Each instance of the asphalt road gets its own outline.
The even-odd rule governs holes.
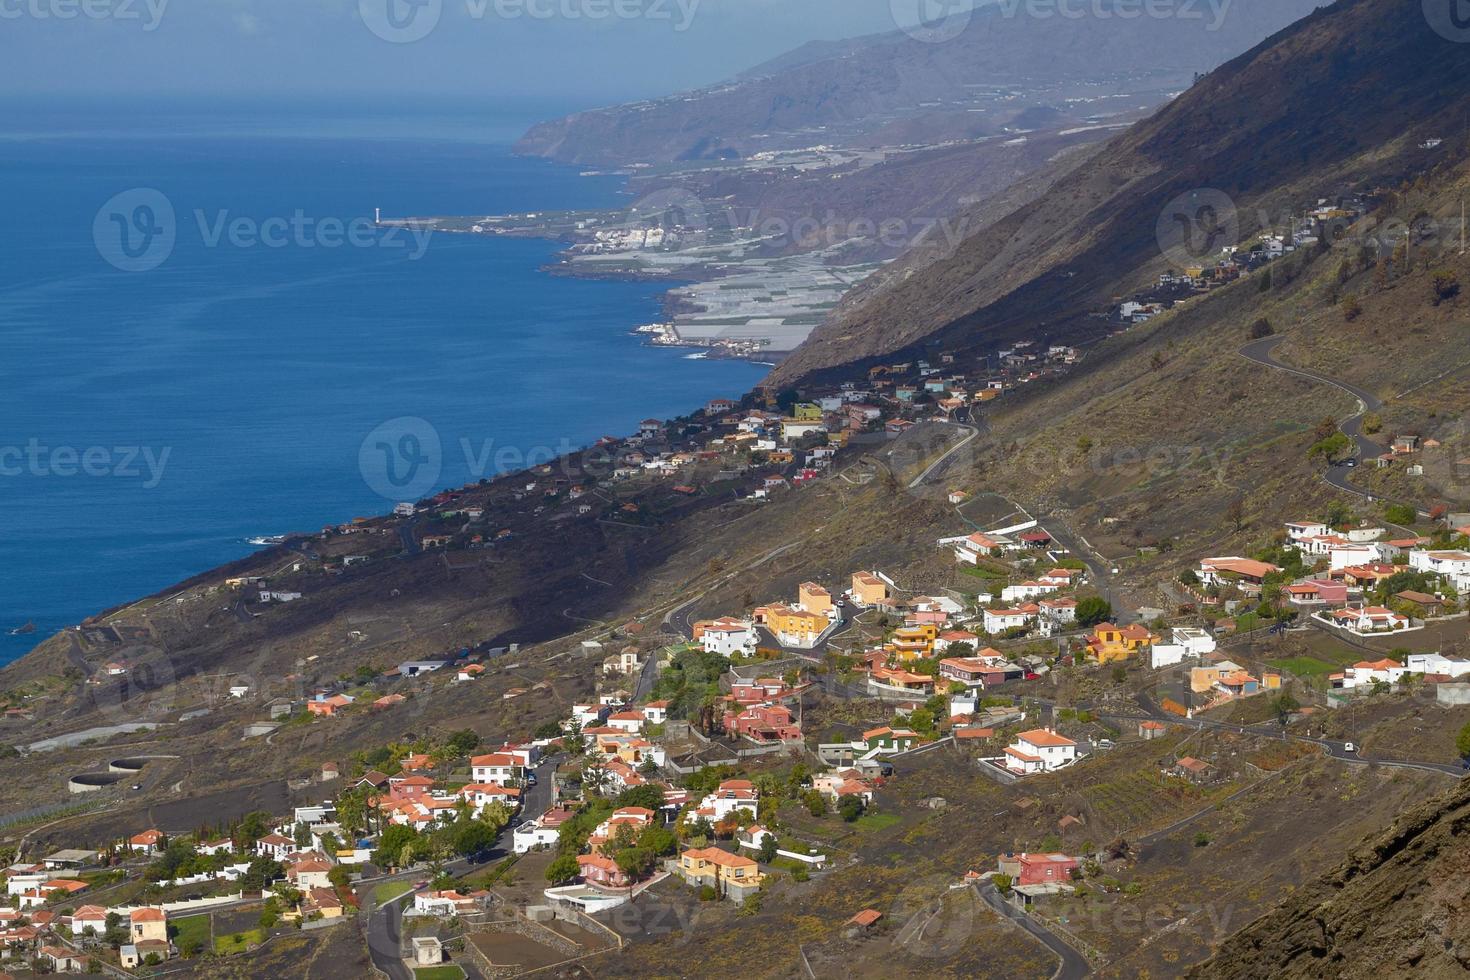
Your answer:
[[[1286,366],[1273,357],[1274,349],[1285,339],[1277,336],[1253,342],[1239,349],[1240,355],[1263,366],[1337,388],[1353,396],[1359,403],[1359,411],[1339,423],[1339,428],[1353,442],[1354,454],[1352,458],[1356,463],[1375,458],[1384,452],[1384,447],[1365,436],[1362,431],[1362,418],[1367,413],[1380,411],[1383,406],[1382,401],[1370,392],[1357,386],[1312,371]],[[1323,477],[1326,482],[1338,489],[1371,499],[1374,495],[1354,485],[1349,478],[1356,469],[1344,460],[1331,464]]]
[[[1025,931],[1060,959],[1060,965],[1051,980],[1081,980],[1092,973],[1091,965],[1085,957],[1055,934],[1047,930],[1031,917],[1014,909],[1003,900],[995,887],[988,879],[974,886],[983,901],[997,913]]]

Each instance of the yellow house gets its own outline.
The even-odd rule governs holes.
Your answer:
[[[1102,623],[1095,628],[1087,643],[1097,661],[1102,664],[1127,660],[1135,653],[1147,648],[1161,638],[1137,623],[1123,628],[1110,623]]]
[[[831,618],[831,614],[834,608],[832,598],[828,590],[815,583],[807,582],[799,585],[797,607],[809,613],[819,614],[825,618]]]
[[[685,850],[679,857],[679,874],[691,884],[698,886],[709,885],[726,897],[738,900],[758,890],[764,878],[756,861],[715,847]]]
[[[933,655],[934,644],[938,637],[938,626],[931,624],[899,628],[886,647],[897,655],[900,660],[905,661],[927,658]]]
[[[783,605],[775,605],[755,609],[756,622],[762,622],[784,647],[810,647],[815,644],[818,637],[831,624],[826,616],[808,611],[800,610]]]
[[[890,597],[890,591],[887,582],[874,573],[863,571],[854,573],[852,577],[852,596],[859,605],[866,606],[873,606],[887,603]]]
[[[135,944],[150,941],[168,942],[167,921],[166,913],[160,908],[146,907],[133,910],[130,914],[130,941]]]
[[[821,421],[823,417],[823,412],[819,405],[812,403],[798,403],[793,407],[792,414],[792,418],[802,421]]]

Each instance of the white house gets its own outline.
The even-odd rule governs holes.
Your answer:
[[[1035,613],[1028,612],[1025,608],[1014,609],[985,610],[983,617],[983,627],[986,632],[993,635],[1002,633],[1009,629],[1028,626],[1035,618]]]
[[[631,734],[636,734],[641,730],[646,721],[643,711],[635,709],[631,709],[613,713],[606,719],[606,726]]]
[[[477,783],[497,782],[502,783],[509,780],[520,780],[524,774],[524,766],[521,760],[515,756],[507,753],[491,753],[486,755],[476,756],[471,759],[471,769],[472,779]]]
[[[668,709],[670,704],[669,700],[657,700],[644,705],[641,709],[645,720],[652,725],[662,725],[668,720]]]
[[[1050,729],[1036,729],[1019,734],[1014,742],[1005,749],[1004,764],[1008,770],[1025,775],[1056,770],[1074,762],[1077,757],[1077,746],[1075,742],[1060,735]]]
[[[1387,552],[1396,550],[1375,543],[1367,542],[1332,546],[1328,552],[1332,570],[1364,565],[1391,559],[1393,555]]]
[[[714,792],[703,798],[696,813],[715,822],[722,820],[731,813],[743,809],[755,814],[758,808],[759,792],[749,780],[731,779],[721,783]]]
[[[1443,675],[1456,678],[1470,674],[1470,660],[1446,657],[1438,653],[1412,654],[1407,657],[1407,670],[1412,673]]]
[[[1330,534],[1332,529],[1326,523],[1318,521],[1301,521],[1299,522],[1287,522],[1285,526],[1288,536],[1292,542],[1300,542],[1305,540]]]
[[[475,898],[450,890],[443,891],[427,891],[416,893],[414,897],[414,911],[420,914],[441,916],[452,915],[458,912],[473,910],[477,904]]]
[[[1410,672],[1406,666],[1396,661],[1387,658],[1377,661],[1361,661],[1344,670],[1340,685],[1346,689],[1371,686],[1376,682],[1393,684]]]
[[[1335,625],[1360,634],[1390,632],[1408,629],[1411,625],[1411,619],[1385,607],[1375,606],[1351,607],[1326,613],[1317,613],[1319,620],[1325,616]]]
[[[1180,663],[1186,658],[1197,659],[1215,650],[1217,645],[1213,636],[1206,630],[1194,628],[1174,628],[1167,643],[1154,644],[1151,649],[1151,667],[1156,669]]]
[[[1064,624],[1075,622],[1077,605],[1077,600],[1070,597],[1058,597],[1042,599],[1038,604],[1042,614],[1053,623]]]
[[[279,833],[273,833],[261,838],[256,842],[255,850],[257,855],[267,857],[277,861],[283,861],[287,854],[294,852],[297,848],[294,840]]]
[[[1011,541],[1003,536],[974,533],[954,543],[955,556],[958,562],[975,565],[983,557],[989,557],[997,551],[1005,551],[1013,546]]]
[[[723,618],[707,623],[701,624],[701,645],[705,652],[727,656],[738,654],[747,656],[754,653],[757,646],[758,634],[754,625],[748,621],[731,618]]]
[[[1470,591],[1470,554],[1463,551],[1426,551],[1414,550],[1409,553],[1409,567],[1421,571],[1442,575],[1452,582],[1457,592],[1462,593]]]
[[[1043,582],[1038,580],[1024,582],[1018,585],[1006,586],[1001,593],[1001,601],[1008,602],[1024,601],[1053,593],[1059,590],[1059,586],[1054,583]]]
[[[539,821],[523,824],[513,831],[513,852],[517,854],[527,853],[539,847],[551,847],[559,841],[559,827],[548,827],[541,824]]]

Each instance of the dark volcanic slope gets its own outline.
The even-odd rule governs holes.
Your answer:
[[[1252,980],[1256,978],[1463,977],[1470,973],[1470,783],[1467,779],[1452,794],[1411,811],[1387,831],[1354,850],[1339,868],[1304,888],[1291,899],[1225,941],[1212,959],[1189,974],[1198,980]]]
[[[942,43],[925,43],[900,32],[842,42],[807,45],[722,85],[661,100],[584,112],[536,126],[520,141],[519,151],[576,163],[607,164],[744,156],[757,149],[825,142],[834,132],[859,143],[864,133],[877,137],[885,125],[941,103],[951,106],[954,136],[966,136],[966,99],[988,106],[975,86],[1056,87],[1070,83],[1092,96],[1149,90],[1157,93],[1184,87],[1195,72],[1210,69],[1309,12],[1317,0],[1233,0],[1217,23],[1208,3],[1176,3],[1187,15],[1152,18],[1028,16],[1021,12],[1008,17],[996,9],[976,14],[963,34]],[[992,108],[1026,111],[1001,94]]]
[[[1236,201],[1243,234],[1254,230],[1258,208],[1279,218],[1310,192],[1325,194],[1375,180],[1389,180],[1424,163],[1418,140],[1459,133],[1470,44],[1448,42],[1427,24],[1419,0],[1344,0],[1316,13],[1215,71],[1149,119],[1131,128],[1041,197],[967,239],[951,258],[912,275],[902,259],[865,290],[863,300],[843,307],[771,376],[782,385],[833,367],[884,355],[938,335],[953,346],[1029,332],[1099,305],[1142,269],[1163,264],[1155,226],[1171,201],[1204,188],[1218,189]]]

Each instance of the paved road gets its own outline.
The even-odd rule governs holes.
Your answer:
[[[981,899],[997,913],[1025,931],[1060,959],[1060,965],[1051,980],[1081,980],[1092,973],[1091,965],[1083,955],[1056,935],[1046,929],[1032,917],[1016,910],[1004,901],[993,884],[988,879],[974,886]]]
[[[1384,447],[1365,436],[1362,431],[1362,419],[1365,414],[1379,411],[1383,406],[1382,401],[1366,389],[1308,370],[1288,366],[1276,360],[1273,355],[1275,348],[1283,341],[1284,337],[1269,337],[1249,344],[1239,350],[1241,356],[1264,366],[1337,388],[1353,396],[1359,403],[1358,411],[1339,423],[1340,430],[1353,442],[1354,452],[1352,459],[1354,466],[1349,466],[1346,460],[1331,464],[1324,475],[1324,480],[1335,488],[1360,496],[1376,499],[1373,494],[1354,485],[1349,478],[1353,473],[1357,463],[1375,458],[1384,452]]]
[[[909,483],[909,489],[914,489],[926,483],[935,481],[942,477],[955,456],[980,434],[979,430],[972,426],[955,423],[930,423],[942,425],[953,425],[968,434],[927,467]]]

